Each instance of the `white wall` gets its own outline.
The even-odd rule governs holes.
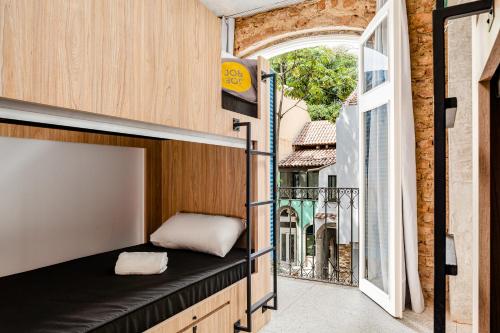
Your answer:
[[[295,140],[307,122],[312,121],[307,110],[307,104],[303,101],[298,102],[285,96],[283,99],[283,112],[289,110],[282,119],[280,125],[278,156],[279,161],[287,157],[292,153],[293,149],[292,145]],[[277,105],[279,106],[281,94],[278,90],[277,96],[278,95]]]
[[[7,275],[61,262],[79,257],[141,243],[144,236],[144,150],[142,149],[0,137],[0,276]]]
[[[319,173],[319,187],[328,187],[328,175],[337,175],[337,188],[359,188],[358,167],[359,152],[358,123],[358,110],[357,106],[348,106],[343,108],[336,122],[336,164],[321,169]],[[352,213],[353,237],[353,242],[359,242],[358,227],[358,219],[359,197],[354,198],[355,202],[351,211],[350,196],[346,193],[340,196],[339,223],[339,244],[347,244],[351,242],[351,215]],[[317,206],[319,212],[324,212],[324,198],[319,198]],[[337,214],[337,206],[333,203],[328,205],[327,212]],[[324,221],[317,220],[315,233],[323,225]]]
[[[319,170],[318,181],[318,187],[328,188],[328,175],[337,175],[337,169],[336,164],[332,164]],[[316,214],[321,213],[325,213],[325,197],[326,193],[321,192],[318,198],[316,205]],[[328,213],[332,213],[336,215],[337,213],[337,207],[335,203],[332,202],[327,204],[326,211]],[[315,227],[314,234],[317,235],[320,228],[324,225],[325,221],[324,219],[318,219],[318,217],[315,221]],[[338,175],[337,180],[338,182]]]
[[[331,175],[337,175],[337,166],[336,164],[332,164],[319,170],[318,181],[318,186],[321,187],[328,187],[328,176]],[[337,178],[337,183],[338,181],[338,176]]]
[[[359,116],[357,105],[348,105],[343,108],[336,124],[337,152],[337,183],[339,188],[356,188],[359,190],[359,136],[358,130],[359,124],[358,120]],[[341,227],[340,230],[340,240],[341,244],[350,242],[351,236],[350,222],[351,216],[351,209],[341,209],[340,214]],[[353,242],[359,242],[358,220],[359,196],[355,200],[354,208],[352,212],[353,228]],[[342,197],[341,207],[350,205],[343,201],[348,199]],[[349,223],[341,223],[344,221],[349,221]]]
[[[471,62],[471,34],[470,17],[452,20],[448,26],[447,46],[449,55],[460,55],[448,57],[448,79],[447,84],[448,90],[447,95],[457,97],[458,107],[454,128],[449,129],[447,137],[448,141],[449,177],[448,189],[449,193],[449,233],[454,234],[457,262],[459,269],[459,275],[449,277],[449,310],[452,321],[463,323],[472,324],[472,271],[467,269],[460,269],[460,267],[471,267],[472,263],[472,122]],[[461,0],[449,0],[449,5],[457,5]]]
[[[338,183],[338,187],[348,187],[359,188],[359,167],[358,163],[359,157],[359,144],[358,121],[359,117],[357,104],[353,106],[347,106],[343,108],[339,117],[336,123],[337,153]]]
[[[473,294],[473,332],[476,333],[479,329],[478,322],[479,286],[478,282],[479,262],[479,236],[478,232],[479,218],[479,204],[478,200],[479,188],[479,173],[478,132],[478,82],[483,72],[487,60],[500,29],[500,0],[495,0],[495,19],[491,28],[487,22],[488,14],[483,14],[471,17],[472,27],[472,110],[473,131],[472,135],[473,139],[473,172],[472,176],[473,198]]]

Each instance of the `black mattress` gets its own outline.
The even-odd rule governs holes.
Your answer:
[[[114,267],[119,253],[123,251],[166,251],[150,244],[145,244],[86,257],[31,271],[0,278],[0,332],[121,332],[141,332],[176,314],[238,281],[245,277],[245,250],[234,249],[224,258],[182,250],[167,250],[169,260],[167,269],[163,274],[144,276],[118,276],[114,274]]]

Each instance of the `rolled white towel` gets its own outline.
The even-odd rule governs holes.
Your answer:
[[[120,275],[142,275],[161,274],[166,270],[168,261],[167,252],[121,252],[115,266],[115,274]]]

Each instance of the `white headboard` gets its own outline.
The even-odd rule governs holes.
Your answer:
[[[0,277],[88,255],[141,243],[144,238],[144,149],[26,139],[0,137]]]

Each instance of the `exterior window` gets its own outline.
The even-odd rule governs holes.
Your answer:
[[[287,256],[287,234],[283,233],[282,235],[281,233],[281,261],[288,261],[286,260]]]
[[[315,171],[310,172],[302,171],[281,171],[280,174],[280,186],[283,188],[291,188],[289,189],[285,189],[280,192],[281,198],[286,199],[317,199],[317,191],[312,190],[308,190],[305,188],[317,188],[319,185],[319,172]]]
[[[308,172],[308,187],[313,188],[317,188],[319,185],[319,172],[315,171],[311,172]],[[307,197],[309,199],[317,200],[317,190],[308,190]]]
[[[337,186],[337,176],[335,175],[329,175],[328,178],[328,187],[331,188],[336,188]]]
[[[386,18],[363,45],[363,60],[362,64],[363,76],[363,94],[382,84],[389,79],[389,60],[388,55],[389,51],[388,42],[388,27],[387,20]]]
[[[293,187],[293,172],[282,171],[278,174],[280,174],[280,187],[285,188],[279,192],[280,196],[283,199],[288,199],[292,197],[292,194],[290,189],[288,188]]]
[[[296,227],[296,223],[294,222],[280,222],[280,228],[281,228],[285,229],[285,232],[287,232],[286,228],[287,229],[295,229]]]
[[[309,172],[308,175],[308,187],[318,187],[319,181],[319,172],[315,171],[316,172]]]
[[[294,234],[290,234],[290,260],[291,262],[295,262],[295,247],[296,245],[295,240],[295,236]]]
[[[328,178],[328,201],[332,202],[336,201],[337,197],[337,176],[335,175],[329,175]]]
[[[314,244],[315,243],[313,229],[313,225],[311,225],[306,228],[306,256],[313,256],[315,255],[315,251]]]
[[[303,172],[294,172],[293,175],[293,187],[298,188],[308,187],[307,186],[307,173]],[[305,196],[305,190],[297,189],[298,190],[294,190],[294,198],[297,199],[304,198]]]

